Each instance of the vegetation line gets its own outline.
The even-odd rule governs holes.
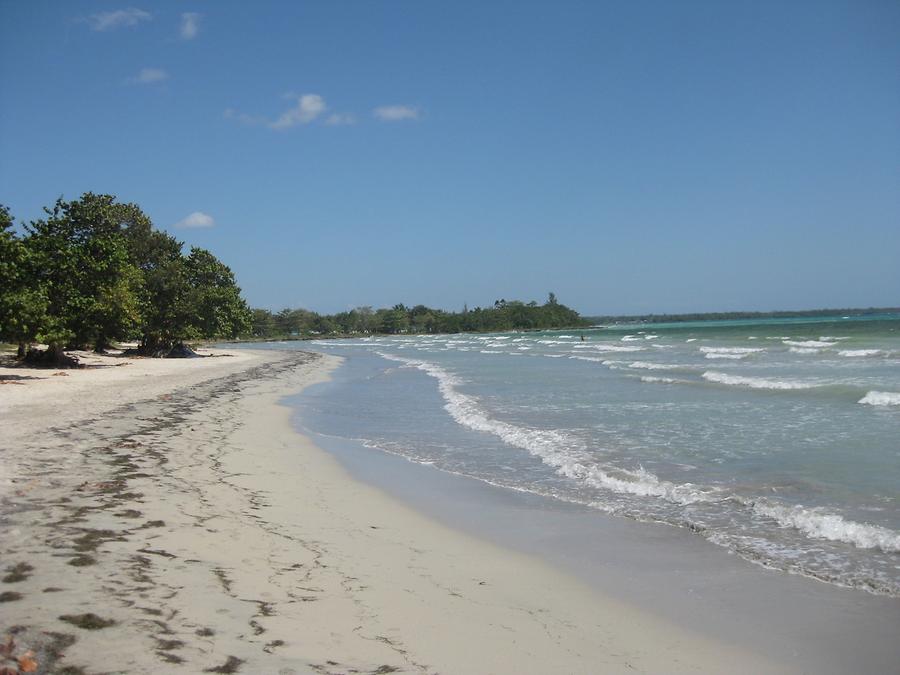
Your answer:
[[[586,328],[591,324],[573,310],[558,302],[554,294],[550,293],[545,303],[497,300],[492,307],[471,309],[465,308],[460,312],[449,312],[420,305],[409,308],[402,304],[376,310],[369,307],[362,307],[331,315],[322,315],[303,309],[285,309],[276,313],[263,309],[252,309],[252,336],[258,339],[276,339],[324,336],[343,336],[381,334],[429,334],[471,332],[495,332],[511,330],[532,330],[562,328]]]

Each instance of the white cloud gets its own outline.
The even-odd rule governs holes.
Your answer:
[[[198,34],[199,28],[198,24],[202,15],[194,12],[190,12],[186,13],[182,13],[181,17],[180,34],[182,39],[187,40],[191,40]]]
[[[418,120],[420,113],[418,108],[404,105],[390,105],[388,106],[381,106],[374,109],[373,114],[376,118],[382,121],[391,121]]]
[[[300,125],[308,125],[314,122],[323,124],[327,126],[348,126],[357,124],[358,119],[355,114],[347,112],[331,112],[324,98],[316,94],[300,94],[289,92],[282,97],[295,102],[293,106],[274,119],[263,116],[248,114],[232,108],[227,108],[223,113],[224,118],[249,126],[263,126],[276,131],[282,131]]]
[[[139,73],[126,79],[126,84],[151,84],[160,82],[168,79],[169,75],[165,70],[157,68],[144,68],[139,71]]]
[[[113,30],[125,26],[134,26],[141,22],[150,20],[153,17],[148,12],[135,8],[129,8],[125,9],[95,13],[86,19],[94,31],[104,31]]]
[[[291,98],[296,98],[296,105],[281,115],[274,121],[268,125],[271,129],[278,130],[283,130],[301,124],[308,124],[314,120],[324,112],[327,108],[324,100],[321,96],[314,94],[306,94],[304,95],[286,95]]]
[[[356,117],[350,113],[334,113],[325,118],[325,124],[331,126],[337,126],[352,125],[356,124]]]
[[[215,222],[212,216],[199,211],[192,213],[180,221],[174,224],[174,227],[179,228],[210,228],[214,226]]]

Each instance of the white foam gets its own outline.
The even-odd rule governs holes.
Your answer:
[[[776,520],[780,525],[797,529],[808,537],[848,543],[863,549],[879,549],[887,553],[900,553],[900,534],[885,527],[848,520],[837,514],[829,513],[820,508],[804,508],[800,506],[789,506],[774,504],[760,500],[751,503],[752,510],[756,513]]]
[[[765,351],[765,348],[735,347],[714,347],[702,346],[698,349],[704,353],[725,353],[745,355]]]
[[[457,423],[474,430],[493,434],[509,445],[522,448],[556,470],[557,474],[596,487],[632,495],[658,497],[683,505],[718,499],[713,494],[716,490],[703,490],[689,483],[677,484],[662,480],[642,467],[632,471],[600,466],[591,460],[589,450],[576,439],[560,431],[524,428],[491,418],[480,408],[475,398],[459,392],[456,388],[461,382],[456,376],[431,363],[377,352],[382,357],[423,371],[437,380],[439,389],[445,401],[444,407]]]
[[[504,353],[503,351],[495,350],[480,350],[480,353],[485,354],[500,354]]]
[[[690,343],[695,341],[698,339],[696,338],[690,338],[685,340],[686,343]]]
[[[626,335],[621,338],[621,341],[632,341],[644,339],[640,336],[636,335]]]
[[[672,378],[649,376],[643,376],[639,379],[643,382],[650,383],[673,384],[678,383],[678,380]]]
[[[882,350],[876,349],[853,349],[849,350],[842,350],[838,351],[838,354],[843,357],[867,357],[880,355],[884,353]]]
[[[605,352],[632,352],[645,351],[646,347],[636,346],[626,346],[611,344],[606,344],[586,345],[585,347],[596,351]],[[580,345],[574,345],[575,349]]]
[[[818,385],[806,382],[790,380],[782,380],[732,375],[715,371],[707,371],[702,374],[703,378],[709,381],[723,384],[741,386],[757,389],[786,390],[808,389],[813,388]]]
[[[787,339],[783,339],[782,342],[786,345],[798,347],[830,347],[838,343],[833,341],[819,340],[806,340],[800,341]]]
[[[629,367],[637,369],[656,370],[671,370],[678,369],[682,366],[669,364],[663,364],[640,361],[636,361],[629,363]]]
[[[704,354],[706,359],[721,359],[740,360],[746,358],[755,353],[764,352],[765,348],[733,347],[714,347],[702,346],[698,349]]]
[[[790,347],[789,351],[793,353],[804,354],[818,354],[821,350],[817,348],[799,347]]]
[[[857,403],[878,406],[885,406],[900,405],[900,393],[894,392],[870,391]]]

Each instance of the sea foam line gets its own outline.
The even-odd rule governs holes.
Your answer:
[[[675,364],[664,364],[640,361],[635,361],[628,364],[629,368],[652,370],[677,370],[683,367]]]
[[[775,504],[760,500],[749,504],[756,514],[771,518],[782,526],[795,528],[810,538],[838,541],[851,544],[860,549],[879,549],[887,553],[900,552],[900,533],[881,526],[848,520],[837,514],[829,513],[819,508],[805,508],[801,506],[790,506]]]
[[[754,354],[767,351],[763,348],[729,347],[720,347],[700,346],[699,351],[703,353],[707,359],[725,359],[738,360],[746,358]]]
[[[863,398],[858,401],[858,403],[876,406],[887,406],[900,405],[900,393],[895,392],[869,391]]]
[[[445,401],[444,407],[457,423],[470,429],[495,435],[509,445],[524,449],[555,470],[557,474],[595,487],[633,495],[658,497],[683,505],[718,499],[688,482],[681,485],[662,480],[642,468],[631,471],[616,468],[602,467],[592,461],[586,448],[577,440],[560,431],[524,428],[491,418],[480,408],[474,398],[458,391],[455,387],[461,383],[457,377],[433,363],[376,352],[382,357],[421,370],[437,380],[439,389]]]
[[[820,385],[800,381],[771,379],[754,377],[731,375],[715,371],[707,371],[702,374],[703,378],[709,381],[722,384],[740,386],[757,389],[784,390],[790,390],[809,389]]]

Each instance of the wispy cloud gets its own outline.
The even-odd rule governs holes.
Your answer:
[[[356,125],[359,121],[358,116],[350,112],[332,112],[323,97],[317,94],[306,94],[286,93],[283,97],[294,102],[293,106],[273,119],[264,116],[252,115],[230,108],[226,109],[223,114],[225,118],[250,126],[263,126],[276,131],[283,131],[293,127],[318,123],[328,126],[347,126]],[[420,108],[404,105],[390,105],[375,108],[372,112],[373,116],[379,120],[389,122],[420,119]]]
[[[197,211],[190,214],[183,219],[174,224],[174,227],[179,228],[210,228],[214,226],[215,222],[213,217],[205,213]]]
[[[393,121],[418,120],[420,116],[420,112],[418,108],[405,105],[389,105],[377,107],[373,111],[374,117],[382,121]]]
[[[92,15],[86,19],[94,31],[107,31],[116,29],[122,27],[134,26],[143,21],[148,21],[152,19],[151,14],[143,10],[135,8],[128,8],[119,10],[100,12]]]
[[[164,81],[169,77],[168,73],[165,70],[157,68],[144,68],[139,71],[139,73],[126,79],[126,84],[152,84]]]
[[[284,130],[295,126],[308,124],[324,113],[327,107],[323,98],[315,94],[307,94],[301,95],[287,94],[287,98],[296,98],[296,104],[291,108],[280,115],[275,121],[271,122],[268,126],[275,130]]]
[[[194,12],[189,12],[181,14],[180,35],[183,40],[191,40],[196,37],[199,31],[199,21],[202,15]]]
[[[224,117],[249,126],[264,126],[277,131],[282,131],[298,125],[308,125],[322,116],[329,109],[322,96],[315,94],[301,94],[287,93],[284,97],[295,102],[293,106],[273,120],[263,116],[250,115],[231,108],[224,110]],[[352,116],[345,114],[334,114],[325,119],[325,124],[350,124]]]
[[[329,126],[341,126],[354,125],[357,121],[355,116],[350,113],[331,113],[325,120],[325,124]]]

